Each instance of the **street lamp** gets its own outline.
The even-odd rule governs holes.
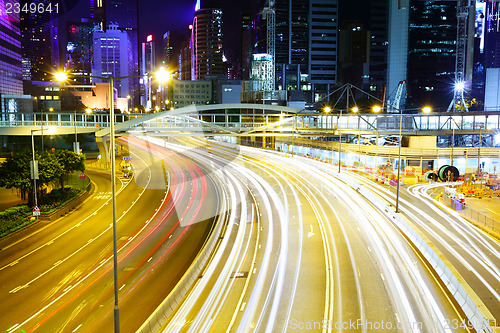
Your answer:
[[[397,180],[397,184],[396,205],[396,213],[399,213],[399,205],[400,185],[400,180],[401,160],[401,156],[402,136],[402,124],[403,110],[401,107],[400,112],[400,117],[399,134],[399,138],[398,159],[398,165]]]
[[[89,75],[83,75],[81,76],[105,80],[109,81],[109,93],[108,93],[110,112],[110,130],[111,170],[112,198],[112,209],[113,241],[113,257],[114,279],[114,333],[120,333],[119,320],[119,310],[118,287],[118,270],[117,247],[116,207],[116,200],[115,177],[116,177],[115,164],[116,153],[115,148],[115,133],[114,110],[114,81],[131,78],[138,78],[145,77],[142,75],[115,77],[111,76],[104,77]],[[54,74],[54,77],[60,82],[64,82],[68,78],[66,73],[62,72]],[[161,76],[158,78],[158,73],[156,76],[160,82]],[[147,76],[153,76],[150,72]],[[75,123],[76,121],[76,115],[75,117]],[[76,138],[76,132],[75,134],[75,140]]]
[[[374,106],[372,109],[373,111],[377,113],[381,111],[381,107],[379,106]]]
[[[31,131],[32,155],[31,175],[33,180],[34,188],[34,202],[35,206],[38,206],[37,197],[37,187],[36,180],[39,179],[38,174],[38,161],[35,160],[35,153],[34,136],[34,132],[41,131],[42,133],[42,139],[43,137],[43,130],[35,129]],[[52,126],[48,129],[49,136],[50,135],[52,135],[56,133],[56,128]]]
[[[427,106],[426,106],[422,108],[422,111],[425,113],[430,113],[432,111],[431,107]]]

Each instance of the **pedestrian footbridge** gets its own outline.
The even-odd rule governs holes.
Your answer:
[[[431,135],[494,134],[500,129],[500,112],[475,112],[412,114],[368,114],[362,113],[338,114],[328,114],[282,106],[257,104],[215,104],[199,106],[195,105],[157,113],[139,114],[115,114],[115,129],[117,135],[147,134],[152,135],[224,135],[247,136],[288,136],[292,134],[329,136],[341,134],[366,135],[398,135],[400,130],[405,135]],[[106,114],[90,114],[75,112],[48,112],[20,113],[0,113],[0,135],[41,135],[48,127],[55,127],[58,134],[87,133],[93,132],[98,137],[109,136],[110,115]]]

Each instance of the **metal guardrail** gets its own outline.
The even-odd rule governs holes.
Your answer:
[[[500,222],[470,207],[466,204],[457,204],[455,199],[451,197],[445,193],[443,193],[443,202],[448,206],[459,212],[464,216],[472,220],[478,224],[492,231],[496,232],[500,232]]]
[[[419,250],[425,259],[428,261],[465,314],[467,318],[477,332],[482,333],[494,333],[488,322],[457,279],[446,265],[418,233],[409,226],[400,215],[396,213],[375,195],[361,185],[342,174],[336,174],[335,176],[353,188],[375,206],[391,218],[391,219],[405,235]]]
[[[374,132],[372,133],[394,132],[399,130],[400,114],[346,114],[342,115],[314,113],[295,114],[270,112],[266,113],[261,110],[244,111],[243,104],[242,109],[238,110],[223,109],[209,112],[203,111],[191,113],[189,117],[194,121],[201,122],[228,129],[245,131],[261,127],[270,127],[265,131],[305,131],[334,132],[339,129],[345,133],[355,131]],[[500,112],[472,112],[417,114],[403,114],[402,125],[402,131],[406,133],[419,134],[419,132],[454,131],[458,134],[465,132],[481,132],[486,133],[500,129]],[[109,114],[86,114],[71,112],[62,112],[54,113],[44,112],[42,113],[0,113],[0,127],[38,127],[42,126],[104,128],[109,127]],[[169,120],[165,122],[165,115],[158,114],[158,118],[141,123],[140,128],[154,130],[168,128],[181,128],[180,124],[186,122],[186,118],[175,120],[176,116],[172,116]],[[115,123],[123,123],[129,120],[144,116],[147,114],[116,114]],[[273,123],[280,122],[280,126],[273,127]],[[284,118],[290,120],[283,122]]]

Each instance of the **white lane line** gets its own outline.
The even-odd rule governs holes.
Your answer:
[[[120,292],[125,286],[125,284],[123,284],[119,289]]]
[[[24,286],[19,286],[15,288],[8,292],[11,293],[16,293],[16,292],[26,288],[30,286],[28,285],[22,285]]]
[[[75,332],[82,327],[83,324],[81,324],[71,332],[75,333],[73,332]]]

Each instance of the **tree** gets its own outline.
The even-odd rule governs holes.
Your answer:
[[[71,151],[67,150],[57,150],[54,154],[56,158],[62,167],[62,172],[58,176],[63,192],[64,190],[64,177],[70,174],[75,171],[83,172],[85,169],[85,165],[84,163],[85,159],[85,155],[77,154]]]
[[[9,156],[6,159],[0,166],[0,187],[20,189],[22,198],[26,198],[26,193],[32,193],[33,187],[33,182],[30,175],[30,163],[32,160],[32,155],[30,151],[27,150],[20,153]],[[32,196],[29,197],[30,201]]]

